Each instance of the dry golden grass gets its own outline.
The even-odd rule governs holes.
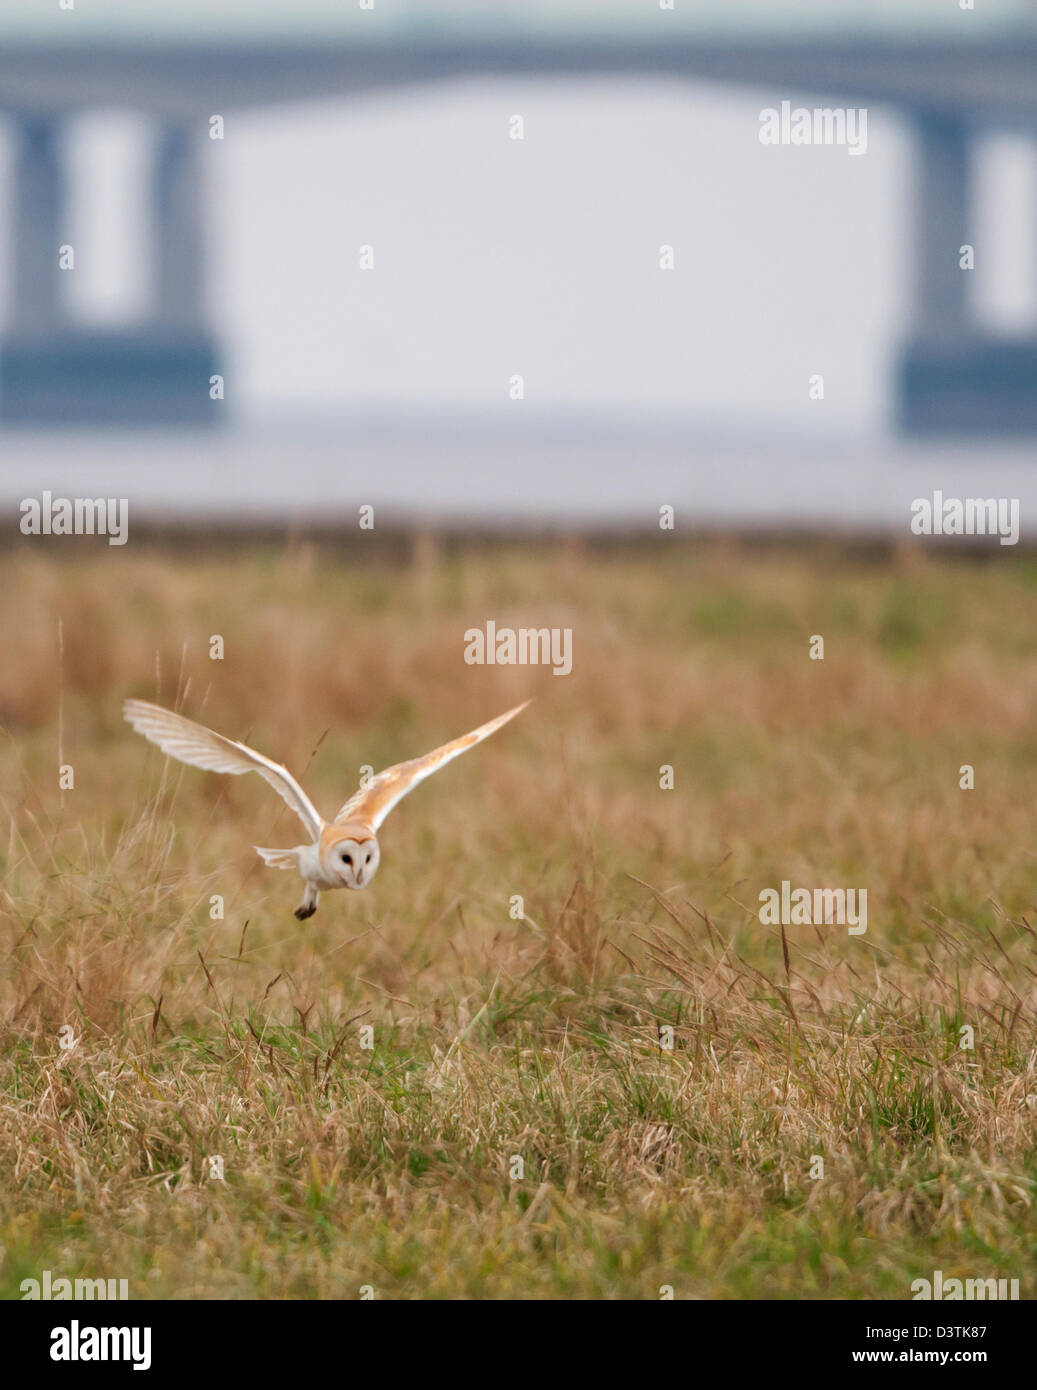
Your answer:
[[[574,544],[452,553],[422,544],[405,566],[374,555],[362,566],[306,544],[220,557],[30,544],[0,557],[2,856],[0,1018],[0,1286],[9,1297],[39,1272],[130,1279],[134,1297],[252,1296],[505,1297],[734,1297],[905,1297],[917,1276],[1016,1276],[1032,1296],[1037,1088],[1034,825],[1037,571],[1025,555],[983,564],[917,555],[857,561],[820,547],[781,551],[664,540],[652,549],[594,553]],[[426,750],[533,693],[540,698],[511,727],[416,790],[385,824],[381,873],[365,894],[327,894],[311,922],[295,923],[298,879],[263,868],[250,846],[298,842],[299,827],[258,779],[225,779],[167,763],[120,722],[121,699],[132,694],[170,704],[287,762],[329,814],[360,773]],[[486,621],[574,628],[575,673],[464,665],[463,631]],[[869,932],[760,925],[758,893],[781,883],[867,887]],[[225,1182],[203,1177],[208,1155],[224,1157]],[[812,633],[826,636],[824,663],[807,658]],[[976,790],[959,790],[961,764],[976,765]],[[59,764],[74,766],[75,789],[59,792]],[[676,789],[659,790],[661,765],[675,767]],[[227,657],[209,661],[209,636],[219,633]],[[958,1047],[964,1024],[975,1027],[975,1050]]]

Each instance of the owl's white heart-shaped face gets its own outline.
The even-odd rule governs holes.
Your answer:
[[[348,825],[327,827],[323,835],[320,856],[321,866],[327,881],[342,887],[357,890],[368,886],[377,870],[380,860],[380,850],[377,840],[365,826]]]

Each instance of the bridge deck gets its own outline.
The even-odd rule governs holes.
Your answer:
[[[816,39],[732,40],[691,36],[629,39],[579,37],[491,39],[468,36],[447,39],[441,35],[402,45],[392,40],[263,43],[97,42],[85,47],[26,42],[6,44],[0,55],[0,112],[61,113],[97,107],[127,107],[181,118],[248,106],[349,97],[377,89],[492,75],[519,78],[614,75],[618,77],[709,80],[750,85],[785,96],[808,96],[853,103],[886,102],[911,109],[968,111],[975,119],[1031,125],[1037,115],[1037,29],[1013,37],[991,33],[966,40],[918,36]]]
[[[105,0],[104,5],[84,4],[72,12],[35,0],[4,0],[4,40],[23,38],[82,48],[103,40],[157,41],[178,35],[231,44],[305,37],[312,48],[330,39],[388,38],[418,47],[444,36],[468,40],[514,40],[533,37],[608,38],[719,36],[747,39],[855,35],[917,36],[972,39],[982,34],[1032,32],[1037,25],[1034,0],[977,0],[973,10],[962,10],[955,0],[674,0],[673,10],[662,10],[654,0],[373,0],[373,9],[361,9],[359,0],[185,0],[166,5],[130,0]]]

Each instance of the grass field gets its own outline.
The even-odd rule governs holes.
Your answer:
[[[658,1298],[665,1285],[679,1298],[907,1298],[917,1277],[1009,1277],[1034,1296],[1037,1091],[1037,809],[1037,564],[1001,552],[988,562],[921,552],[852,558],[831,547],[772,548],[663,538],[645,548],[598,552],[573,543],[487,551],[417,546],[409,562],[357,561],[305,544],[224,555],[35,542],[0,555],[2,884],[0,900],[0,1290],[13,1299],[30,1276],[127,1278],[136,1297],[378,1297]],[[294,921],[299,879],[264,868],[250,846],[299,843],[300,827],[259,778],[222,778],[168,762],[120,721],[124,696],[157,699],[287,762],[326,815],[374,768],[426,751],[534,693],[536,702],[501,733],[414,791],[382,829],[382,869],[368,892],[327,894],[310,922]],[[574,672],[464,665],[462,633],[486,622],[573,628]],[[868,889],[868,928],[760,925],[759,892],[782,882]],[[224,1158],[224,1181],[205,1176],[209,1156]],[[824,661],[808,659],[811,635],[824,635]],[[961,765],[975,766],[975,790],[959,788]],[[212,635],[224,637],[224,660],[209,660]]]

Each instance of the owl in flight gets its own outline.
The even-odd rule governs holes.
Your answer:
[[[331,823],[326,822],[287,769],[241,743],[225,737],[175,713],[144,701],[130,699],[124,703],[124,716],[131,726],[165,753],[195,767],[235,775],[254,771],[266,780],[300,818],[312,841],[291,849],[254,848],[269,866],[297,870],[306,884],[304,896],[294,915],[301,921],[315,914],[320,892],[343,888],[358,890],[368,885],[379,867],[380,851],[375,834],[390,811],[412,788],[460,754],[489,737],[527,706],[528,701],[426,755],[386,768],[345,802]]]

